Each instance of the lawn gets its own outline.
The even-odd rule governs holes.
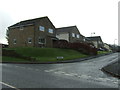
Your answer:
[[[43,62],[54,61],[58,61],[57,58],[58,57],[62,56],[63,58],[64,56],[63,60],[68,60],[80,58],[87,57],[88,55],[83,54],[77,51],[69,49],[65,49],[53,48],[37,48],[33,47],[35,48],[31,47],[27,47],[23,48],[24,47],[20,48],[9,48],[7,49],[14,50],[18,53],[24,56],[27,56],[36,58],[36,61],[39,62]],[[12,61],[25,61],[23,60],[17,59],[9,57],[3,57],[3,59],[1,60],[5,61],[3,60],[7,61],[5,60]]]
[[[2,61],[7,62],[30,62],[27,60],[21,59],[12,57],[2,56]]]
[[[107,51],[98,51],[98,55],[101,54],[105,54],[110,52]]]

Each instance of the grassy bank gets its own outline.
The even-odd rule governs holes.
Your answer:
[[[27,60],[21,59],[13,57],[2,56],[2,61],[7,62],[30,62]]]
[[[110,53],[108,51],[98,51],[98,54],[103,54]]]
[[[51,48],[34,48],[29,47],[25,48],[7,48],[11,50],[15,50],[15,52],[16,52],[23,56],[27,56],[31,57],[36,58],[36,61],[39,62],[43,62],[54,61],[58,61],[57,58],[57,57],[61,56],[64,57],[63,60],[68,60],[80,58],[85,57],[86,57],[88,56],[77,51],[69,49],[65,49]],[[16,59],[12,57],[3,57],[3,59],[1,60],[6,61],[25,61],[21,59]]]

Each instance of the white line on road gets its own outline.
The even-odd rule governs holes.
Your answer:
[[[24,69],[33,70],[32,68],[27,67],[23,67],[15,65],[15,67]]]
[[[62,67],[53,69],[45,70],[43,71],[47,72],[51,72],[60,71],[62,69],[70,67],[71,66],[66,66],[68,67]]]
[[[33,69],[28,67],[28,68],[25,69],[33,70]]]
[[[111,82],[113,82],[115,84],[118,82],[116,81],[112,81],[111,79],[107,78],[96,78],[89,75],[83,75],[85,74],[80,75],[76,73],[68,73],[61,71],[47,70],[44,71],[47,72],[52,72],[56,74],[59,74],[69,76],[75,76],[76,77],[85,79],[89,79],[101,82],[108,82],[106,81]]]
[[[21,90],[13,86],[3,82],[0,82],[2,84],[11,88],[15,89],[16,90]]]
[[[35,69],[35,71],[41,71],[39,69]]]
[[[56,72],[53,73],[60,74],[65,74],[65,72],[58,71]]]
[[[66,74],[68,73],[64,74],[68,76],[74,76],[71,74]]]
[[[8,64],[0,64],[0,66],[4,66],[2,65],[6,66]]]
[[[15,65],[15,67],[23,69],[26,69],[36,71],[42,71],[40,69],[36,69],[28,67],[19,66]],[[50,72],[47,70],[45,70],[45,72]]]

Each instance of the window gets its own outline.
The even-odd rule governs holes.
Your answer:
[[[23,30],[24,29],[23,26],[20,26],[20,30]]]
[[[72,37],[75,37],[75,33],[72,33]]]
[[[77,38],[80,38],[80,36],[81,35],[77,34]]]
[[[48,29],[49,34],[50,33],[53,33],[53,29]]]
[[[45,38],[39,38],[38,43],[41,44],[45,44]]]
[[[101,44],[100,40],[99,43],[100,44]]]
[[[39,26],[39,30],[42,31],[46,30],[45,29],[43,26]]]
[[[28,43],[32,43],[32,38],[28,38]]]
[[[13,39],[13,43],[16,44],[17,42],[17,40],[15,39]]]
[[[83,40],[84,41],[86,41],[85,37]]]

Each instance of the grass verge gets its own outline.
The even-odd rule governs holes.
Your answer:
[[[87,57],[88,55],[83,54],[77,51],[69,49],[65,49],[53,48],[42,48],[28,47],[22,48],[24,47],[20,48],[7,48],[11,50],[15,50],[15,52],[16,52],[23,56],[27,56],[36,58],[36,62],[51,62],[58,61],[57,58],[58,57],[63,56],[61,57],[65,57],[61,60],[70,60],[80,58]],[[21,62],[26,61],[28,60],[17,59],[19,58],[7,57],[3,56],[3,59],[1,60],[6,61],[23,61]]]
[[[98,55],[101,54],[105,54],[110,52],[107,51],[98,51]]]
[[[2,56],[2,61],[7,62],[28,62],[30,61],[26,60],[18,58],[10,57],[6,56]]]

